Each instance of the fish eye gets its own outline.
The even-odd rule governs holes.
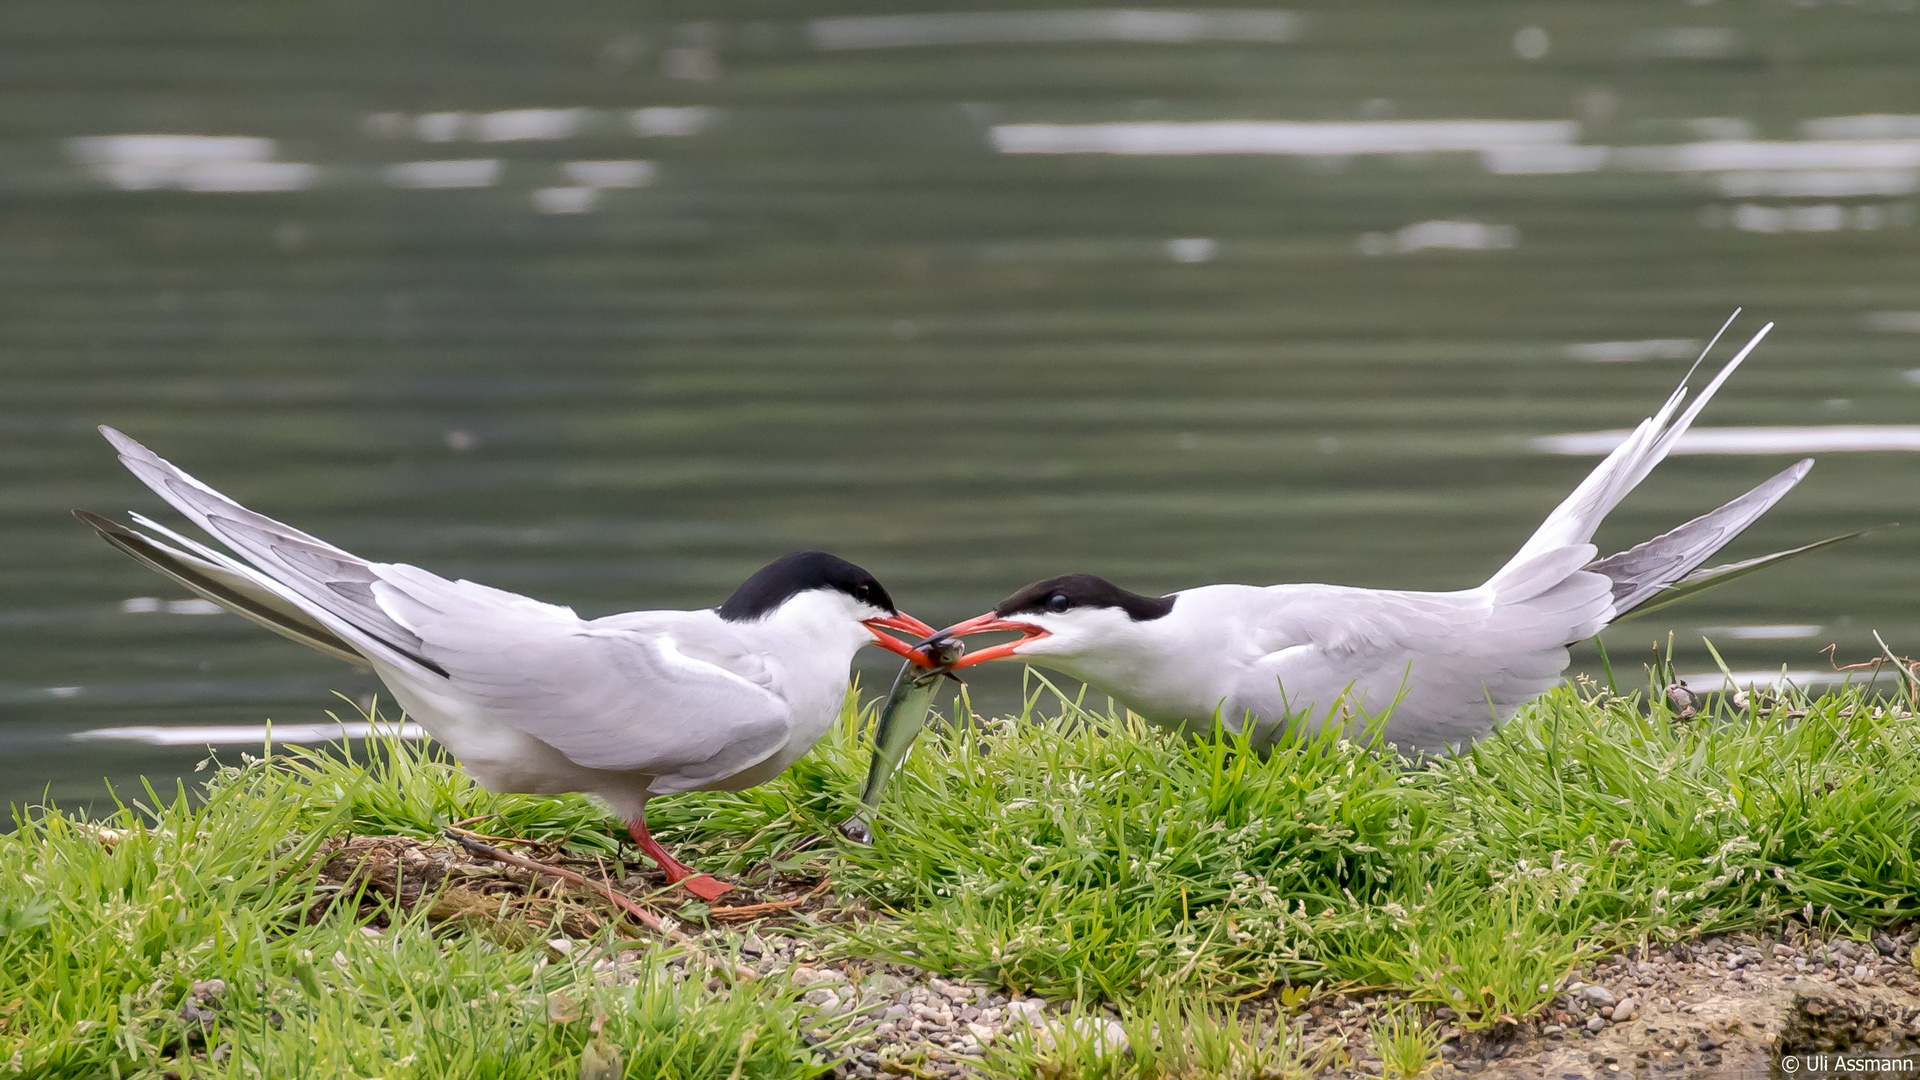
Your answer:
[[[1046,600],[1046,609],[1053,613],[1063,613],[1069,610],[1072,605],[1068,597],[1061,593],[1054,593]]]

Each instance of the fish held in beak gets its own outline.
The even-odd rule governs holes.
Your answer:
[[[872,843],[871,821],[888,781],[926,721],[937,692],[946,680],[960,681],[951,671],[966,649],[963,644],[942,634],[934,634],[912,649],[914,654],[902,665],[876,727],[874,753],[858,811],[839,827],[842,834],[863,845]],[[929,670],[915,671],[915,664],[926,666]]]

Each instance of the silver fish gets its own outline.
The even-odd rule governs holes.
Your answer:
[[[936,663],[933,668],[922,668],[909,659],[903,664],[882,711],[876,728],[874,754],[861,798],[862,807],[839,827],[844,835],[860,844],[872,843],[871,819],[888,781],[926,721],[939,687],[948,678],[960,681],[950,670],[966,649],[958,640],[929,641],[921,650]]]

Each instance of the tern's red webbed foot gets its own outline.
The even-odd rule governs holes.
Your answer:
[[[627,823],[630,834],[642,851],[656,862],[666,874],[669,884],[679,884],[697,897],[709,901],[716,900],[734,887],[719,881],[707,874],[697,871],[676,859],[652,838],[642,814]]]
[[[699,898],[710,902],[718,899],[726,893],[732,890],[735,886],[721,882],[707,874],[701,873],[681,879],[677,883]]]

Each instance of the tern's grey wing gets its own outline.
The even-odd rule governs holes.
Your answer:
[[[450,582],[413,567],[383,564],[373,592],[386,611],[422,641],[422,653],[445,671],[457,708],[469,708],[543,741],[583,768],[653,775],[656,795],[698,789],[736,774],[769,757],[787,743],[792,728],[787,703],[768,689],[679,648],[671,631],[605,628],[579,620],[571,611],[466,581]]]
[[[387,614],[372,594],[372,586],[379,578],[379,568],[341,549],[246,508],[198,480],[120,432],[103,426],[100,430],[119,453],[121,462],[155,493],[229,547],[300,601],[300,607],[369,653],[408,660],[432,669],[434,665],[421,655],[419,639]]]
[[[1814,463],[1805,458],[1746,493],[1709,512],[1627,550],[1590,563],[1585,569],[1604,574],[1612,581],[1617,619],[1679,582],[1746,529],[1803,479]]]
[[[283,636],[366,670],[370,662],[358,650],[278,592],[255,570],[207,549],[200,553],[174,547],[145,534],[78,509],[74,515],[93,528],[108,543],[202,597]]]
[[[1270,703],[1264,714],[1301,716],[1316,730],[1343,702],[1365,717],[1391,711],[1385,737],[1403,749],[1432,751],[1469,742],[1557,683],[1569,661],[1567,644],[1598,631],[1612,610],[1608,582],[1602,575],[1554,568],[1539,576],[1556,580],[1545,590],[1523,598],[1503,597],[1486,588],[1448,593],[1398,592],[1322,586],[1282,586],[1269,589],[1268,619],[1291,640],[1251,665],[1230,708],[1240,712],[1258,702]]]

